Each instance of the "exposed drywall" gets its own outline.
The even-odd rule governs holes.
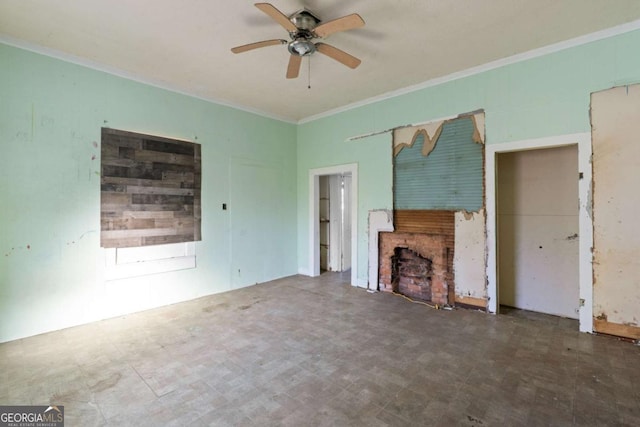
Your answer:
[[[403,148],[413,146],[420,136],[423,136],[421,151],[422,156],[426,156],[433,150],[442,131],[443,120],[434,122],[419,126],[398,128],[393,131],[394,151],[394,156],[397,156]]]
[[[594,317],[601,321],[636,328],[636,338],[640,336],[640,236],[638,230],[638,210],[640,206],[640,175],[638,167],[640,156],[640,84],[615,88],[593,94],[591,98],[591,109],[593,156],[594,279]],[[596,330],[610,333],[616,329],[606,328],[596,322]],[[619,334],[629,336],[631,328],[619,328]]]
[[[443,125],[453,120],[457,120],[464,117],[470,117],[473,124],[473,130],[472,141],[479,143],[484,143],[485,119],[484,112],[462,114],[455,118],[443,120],[437,120],[420,125],[399,127],[393,130],[394,152],[394,156],[397,156],[404,147],[412,147],[421,134],[424,139],[422,150],[422,155],[427,156],[434,148],[442,132]]]
[[[295,126],[141,84],[15,48],[0,45],[0,191],[0,342],[228,290],[237,285],[295,274],[296,140]],[[103,126],[199,142],[202,149],[202,241],[196,243],[197,268],[112,281],[105,280],[105,250],[100,247],[100,130]],[[259,238],[269,242],[268,249],[254,254],[255,241],[246,227],[244,240],[231,237],[232,218],[243,222],[260,224],[265,228]],[[262,167],[270,181],[257,180],[231,167],[232,159]],[[270,205],[236,212],[235,202],[261,200],[264,194]],[[242,279],[231,281],[232,265],[241,267]],[[247,181],[230,188],[231,175],[246,177]],[[254,269],[245,277],[245,268]]]
[[[498,154],[497,169],[497,195],[499,296],[500,304],[572,318],[578,318],[579,296],[579,252],[578,153],[577,144],[563,147]]]
[[[455,212],[455,238],[454,265],[456,301],[471,305],[486,307],[486,276],[485,271],[486,247],[485,238],[486,234],[485,219],[485,211],[482,209],[477,212],[471,212],[461,211]]]

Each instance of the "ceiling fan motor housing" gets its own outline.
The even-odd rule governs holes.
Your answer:
[[[290,21],[300,30],[311,32],[321,21],[317,16],[307,9],[306,8],[296,12],[289,17]]]
[[[316,50],[315,44],[311,40],[317,36],[312,31],[321,21],[320,19],[307,9],[303,9],[289,16],[290,21],[297,27],[297,31],[289,33],[293,41],[288,43],[288,50],[291,54],[299,56],[307,56],[313,54]]]

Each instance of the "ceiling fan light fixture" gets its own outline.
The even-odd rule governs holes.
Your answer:
[[[289,54],[289,61],[286,75],[287,79],[298,78],[302,57],[313,55],[316,51],[348,67],[353,69],[359,66],[361,61],[357,58],[333,46],[322,42],[314,43],[313,40],[319,38],[323,39],[332,34],[359,28],[365,25],[364,20],[356,13],[340,17],[323,23],[315,14],[305,8],[291,15],[287,16],[270,3],[255,3],[256,7],[270,17],[288,32],[291,41],[280,39],[265,40],[231,48],[232,53],[240,53],[259,48],[280,44],[286,44]]]
[[[298,38],[288,44],[288,48],[289,52],[293,55],[302,56],[307,56],[313,54],[316,50],[315,44],[309,40],[305,38]]]

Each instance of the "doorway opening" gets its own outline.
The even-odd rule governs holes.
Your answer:
[[[351,183],[351,173],[339,173],[341,174],[324,175],[319,177],[319,233],[320,269],[321,273],[326,271],[345,272],[351,268],[351,217],[350,213]]]
[[[357,205],[358,172],[357,163],[309,170],[309,272],[312,277],[321,275],[321,248],[326,247],[323,251],[327,251],[322,256],[322,261],[326,263],[327,271],[351,271],[351,284],[356,287],[358,283],[357,241],[358,215]],[[321,201],[321,179],[323,182],[322,199],[327,199]]]
[[[485,188],[486,192],[487,226],[486,242],[487,252],[486,277],[487,277],[488,311],[492,313],[498,313],[500,305],[500,289],[502,285],[500,281],[498,246],[500,237],[498,231],[498,178],[499,172],[496,166],[499,154],[568,146],[577,146],[578,168],[572,172],[577,173],[578,187],[578,231],[575,237],[571,234],[557,237],[578,241],[578,309],[579,329],[583,332],[593,332],[593,266],[592,262],[593,230],[593,222],[591,212],[592,198],[591,133],[577,133],[497,144],[488,144],[486,148],[485,165],[486,175]],[[539,244],[530,250],[541,250]],[[539,269],[549,268],[542,264]]]
[[[576,144],[560,147],[499,153],[496,159],[497,191],[498,274],[499,290],[500,305],[574,319],[579,319],[579,247],[578,148]]]

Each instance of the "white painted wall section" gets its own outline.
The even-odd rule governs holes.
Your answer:
[[[485,219],[485,212],[482,208],[479,212],[455,212],[455,250],[454,257],[455,291],[457,297],[469,297],[483,299],[487,298],[485,265],[486,255],[485,238],[486,234]]]
[[[382,209],[384,210],[374,210],[370,211],[368,221],[369,225],[368,236],[368,289],[374,291],[379,290],[379,232],[390,232],[394,231],[393,218],[393,210]]]
[[[594,191],[593,206],[594,232],[594,315],[601,320],[632,327],[640,327],[640,234],[638,226],[638,214],[640,207],[640,174],[638,164],[640,157],[640,84],[615,88],[592,94],[591,112],[592,118]]]

